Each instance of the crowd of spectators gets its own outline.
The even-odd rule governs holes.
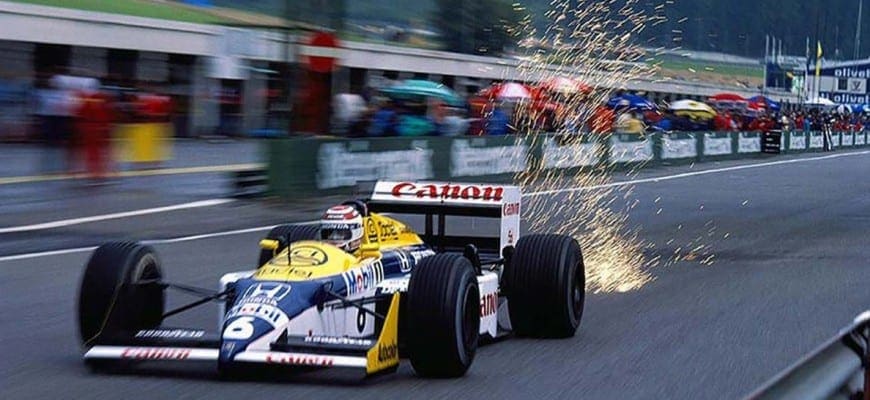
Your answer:
[[[52,72],[41,73],[30,83],[9,77],[0,80],[0,139],[37,141],[44,147],[39,169],[44,173],[84,173],[95,181],[101,181],[113,167],[111,144],[113,130],[117,124],[126,123],[161,122],[169,121],[172,106],[169,96],[160,95],[146,87],[123,84],[119,80],[105,81],[83,74],[70,73],[64,69],[57,69]]]
[[[543,108],[533,104],[489,99],[485,104],[476,104],[472,99],[466,107],[452,107],[434,98],[411,101],[398,100],[376,95],[364,96],[345,94],[337,97],[333,107],[341,116],[337,133],[348,137],[431,136],[487,135],[492,136],[512,134],[520,130],[526,133],[550,133],[555,132],[572,134],[584,132],[598,133],[642,134],[659,131],[720,131],[821,130],[827,128],[837,131],[861,131],[870,124],[870,115],[816,107],[790,106],[784,110],[721,108],[713,115],[703,118],[688,117],[670,110],[667,104],[661,104],[655,109],[640,110],[607,106],[603,104],[593,105],[582,102],[562,103],[559,109]]]

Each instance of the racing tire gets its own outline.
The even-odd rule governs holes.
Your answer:
[[[504,281],[512,330],[519,336],[546,338],[565,338],[574,336],[581,321],[585,299],[585,271],[581,249],[577,241],[569,236],[553,234],[530,234],[519,239],[509,265],[504,269]]]
[[[446,378],[463,376],[472,363],[478,346],[480,319],[480,298],[478,284],[474,270],[469,260],[458,254],[439,254],[422,259],[414,269],[409,282],[407,294],[407,313],[399,318],[407,320],[407,346],[408,356],[416,373],[423,377]]]
[[[162,284],[162,273],[159,260],[152,247],[133,242],[113,242],[102,245],[95,250],[87,262],[79,290],[78,309],[79,332],[83,347],[88,347],[102,337],[111,337],[123,332],[133,334],[140,330],[157,328],[161,323],[163,318],[165,303],[165,295]]]
[[[285,225],[279,225],[271,229],[264,239],[273,240],[283,240],[285,245],[275,250],[275,254],[284,250],[286,246],[295,242],[303,240],[312,240],[316,239],[319,229],[318,225],[296,225],[289,224]],[[264,249],[260,251],[257,267],[261,267],[273,258],[273,251]]]

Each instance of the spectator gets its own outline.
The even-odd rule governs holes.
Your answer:
[[[501,136],[509,134],[509,127],[510,121],[508,116],[503,110],[501,106],[496,106],[486,119],[486,134],[492,136]]]
[[[399,117],[397,130],[399,136],[410,137],[431,135],[436,132],[435,125],[425,114],[425,104],[411,104],[407,106],[407,112],[403,113]]]
[[[390,100],[386,100],[374,114],[368,129],[368,136],[372,137],[393,136],[397,136],[397,127],[398,117],[395,106]]]

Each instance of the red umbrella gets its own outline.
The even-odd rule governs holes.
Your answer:
[[[542,85],[544,89],[551,91],[569,95],[576,94],[586,94],[591,92],[591,87],[574,79],[569,78],[562,76],[557,76],[545,81]]]
[[[709,98],[709,101],[714,102],[749,102],[746,98],[734,93],[719,93]]]
[[[481,97],[502,99],[503,100],[527,100],[532,98],[532,92],[529,87],[524,84],[512,82],[494,84],[482,90],[479,94]]]

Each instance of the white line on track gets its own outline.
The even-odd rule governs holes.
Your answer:
[[[85,217],[53,221],[29,225],[0,228],[0,234],[9,233],[13,233],[56,228],[93,222],[159,213],[180,210],[213,206],[228,203],[234,201],[234,199],[211,199],[206,200],[160,207],[136,210],[107,214]]]
[[[528,193],[522,196],[529,197],[585,190],[592,190],[604,188],[646,183],[650,183],[732,171],[780,165],[832,159],[851,156],[870,154],[870,151],[861,151],[857,152],[843,153],[823,156],[766,162],[703,170],[663,176],[616,182],[602,185],[552,190]],[[202,234],[167,239],[147,240],[142,242],[149,244],[169,244],[204,239],[270,230],[274,225],[265,226]],[[0,256],[0,262],[27,259],[91,251],[97,248],[92,246],[22,254],[4,256]],[[314,224],[318,221],[304,221],[297,224]],[[129,213],[141,212],[146,210],[130,211]],[[227,202],[232,199],[216,199]],[[122,218],[122,216],[113,218]]]

